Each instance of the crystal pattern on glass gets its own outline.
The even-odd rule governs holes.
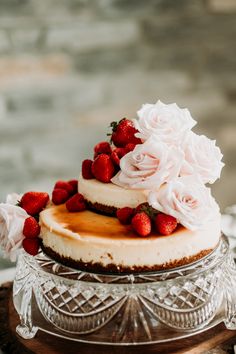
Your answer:
[[[19,335],[25,339],[30,339],[34,337],[38,329],[36,326],[33,326],[31,314],[31,305],[32,293],[33,285],[35,281],[35,272],[31,270],[31,268],[24,260],[24,256],[20,254],[18,261],[18,265],[16,271],[15,279],[13,285],[13,299],[15,308],[19,315],[21,323],[17,326],[16,330]]]
[[[121,344],[152,343],[175,339],[197,333],[223,320],[227,328],[236,330],[236,269],[234,260],[230,257],[227,240],[223,237],[217,249],[206,257],[190,265],[172,270],[138,274],[116,275],[95,274],[76,270],[63,266],[47,257],[42,252],[34,258],[23,252],[18,261],[13,293],[15,307],[20,317],[21,324],[17,328],[18,334],[25,338],[32,338],[39,328],[57,335],[80,341],[110,344]],[[34,302],[43,320],[39,321],[32,308]]]
[[[224,322],[227,328],[229,329],[236,330],[236,265],[231,255],[229,255],[226,261],[223,265],[223,271],[224,273],[222,285],[223,285],[224,293],[226,301],[225,302],[225,317]]]

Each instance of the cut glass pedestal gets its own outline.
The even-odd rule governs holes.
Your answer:
[[[54,335],[72,340],[90,343],[120,345],[144,344],[159,343],[187,337],[208,329],[223,321],[228,329],[236,329],[236,266],[230,254],[227,239],[223,236],[217,248],[210,254],[201,260],[184,267],[163,271],[149,273],[120,275],[110,274],[96,274],[72,269],[64,266],[52,260],[41,252],[36,257],[32,257],[24,252],[19,256],[13,290],[13,296],[14,304],[20,318],[20,323],[15,331],[25,339],[34,337],[39,329]]]

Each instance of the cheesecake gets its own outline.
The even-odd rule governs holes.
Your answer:
[[[160,101],[154,104],[144,104],[137,113],[137,119],[130,120],[124,117],[118,123],[112,122],[111,140],[98,143],[94,148],[94,156],[83,161],[78,181],[78,191],[71,195],[71,187],[64,182],[56,183],[52,196],[52,202],[40,213],[41,245],[44,252],[53,259],[72,268],[99,273],[138,273],[171,269],[184,266],[198,260],[212,252],[217,246],[221,237],[220,212],[218,205],[211,193],[210,185],[219,178],[223,166],[221,153],[215,142],[204,136],[196,134],[192,130],[196,123],[187,109],[183,109],[174,104],[165,104]]]

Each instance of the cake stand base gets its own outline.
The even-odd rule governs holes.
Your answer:
[[[81,343],[54,337],[46,333],[39,330],[34,338],[30,340],[25,340],[18,336],[15,330],[19,322],[19,318],[12,301],[12,283],[8,283],[3,285],[0,289],[0,348],[4,349],[9,354],[17,353],[34,354],[53,354],[76,353],[85,354],[93,353],[102,354],[111,353],[111,346],[107,346]],[[236,331],[227,330],[223,324],[220,324],[209,330],[191,337],[166,343],[162,343],[154,345],[140,346],[139,345],[131,347],[124,346],[118,347],[112,346],[112,354],[133,354],[143,354],[145,349],[145,353],[160,353],[177,354],[186,353],[190,354],[199,353],[203,353],[218,346],[222,349],[229,350],[236,343]]]

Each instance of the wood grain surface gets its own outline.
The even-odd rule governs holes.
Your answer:
[[[120,346],[122,347],[87,344],[80,343],[62,339],[53,336],[39,331],[34,339],[29,340],[25,340],[21,338],[16,334],[15,329],[20,320],[14,308],[12,300],[12,283],[6,283],[0,289],[0,347],[10,354],[59,354],[72,354],[76,353],[81,354],[112,354],[110,353],[119,354],[145,354],[151,353],[160,354],[160,353],[177,354],[185,353],[192,354],[203,353],[229,340],[232,345],[236,343],[236,331],[225,330],[225,325],[221,324],[203,333],[184,339],[162,344],[139,346]]]

